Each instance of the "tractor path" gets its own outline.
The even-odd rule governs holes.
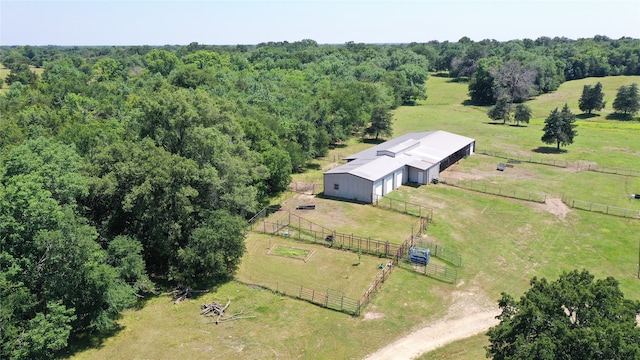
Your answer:
[[[498,308],[470,314],[462,318],[456,319],[444,318],[424,328],[418,330],[380,349],[366,357],[366,360],[391,360],[412,359],[440,347],[452,342],[473,336],[486,331],[499,322],[495,317],[501,313]]]

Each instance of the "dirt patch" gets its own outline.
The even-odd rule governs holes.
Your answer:
[[[550,213],[557,216],[560,219],[564,220],[566,216],[571,210],[566,204],[564,204],[560,198],[547,198],[544,204],[535,204],[534,207],[539,209]]]
[[[411,359],[452,342],[482,333],[500,322],[495,317],[500,314],[500,310],[489,302],[477,289],[472,288],[465,291],[453,291],[452,296],[452,303],[446,316],[380,349],[374,353],[366,357],[367,360],[400,359]]]
[[[594,168],[594,169],[598,167],[597,162],[587,161],[578,161],[580,162],[575,162],[567,163],[567,167],[565,169],[566,172],[573,173],[589,170],[589,169]]]
[[[364,321],[368,320],[372,320],[384,318],[384,314],[379,312],[375,311],[375,309],[370,309],[370,310],[365,312],[363,319]]]
[[[344,212],[344,207],[340,206],[340,203],[333,200],[320,198],[315,195],[307,194],[295,194],[293,197],[282,204],[282,210],[287,210],[294,214],[318,224],[325,226],[329,224],[332,229],[342,226],[346,221],[342,221],[347,218],[346,214]],[[297,207],[302,205],[315,205],[315,209],[311,210],[298,210]]]
[[[640,151],[635,151],[630,149],[615,147],[604,147],[604,150],[611,151],[615,151],[624,153],[629,154],[636,155],[640,155]]]

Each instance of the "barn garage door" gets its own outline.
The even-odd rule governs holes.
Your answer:
[[[384,195],[383,194],[383,184],[382,180],[380,180],[375,183],[374,184],[374,191],[375,195],[380,196]]]
[[[396,189],[402,185],[403,183],[403,172],[401,171],[397,171],[395,175],[395,187]]]
[[[384,181],[384,194],[387,194],[393,191],[393,175],[389,175]]]

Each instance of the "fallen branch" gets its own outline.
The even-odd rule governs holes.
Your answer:
[[[215,302],[208,304],[201,304],[201,315],[210,316],[217,316],[215,323],[218,324],[222,322],[256,317],[248,314],[247,312],[243,311],[229,315],[225,313],[231,303],[230,299],[223,307],[221,303]]]
[[[163,293],[162,295],[170,295],[174,298],[174,303],[177,304],[188,298],[191,298],[194,293],[202,293],[210,291],[208,290],[194,290],[188,287],[186,287],[180,284],[176,289],[172,291],[167,293]]]

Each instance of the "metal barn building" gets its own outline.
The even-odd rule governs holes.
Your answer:
[[[407,182],[422,184],[427,184],[439,176],[440,172],[464,157],[474,153],[476,140],[444,131],[432,131],[406,134],[345,158],[347,163],[324,173],[324,195],[369,203],[373,202],[379,196],[384,196]]]

